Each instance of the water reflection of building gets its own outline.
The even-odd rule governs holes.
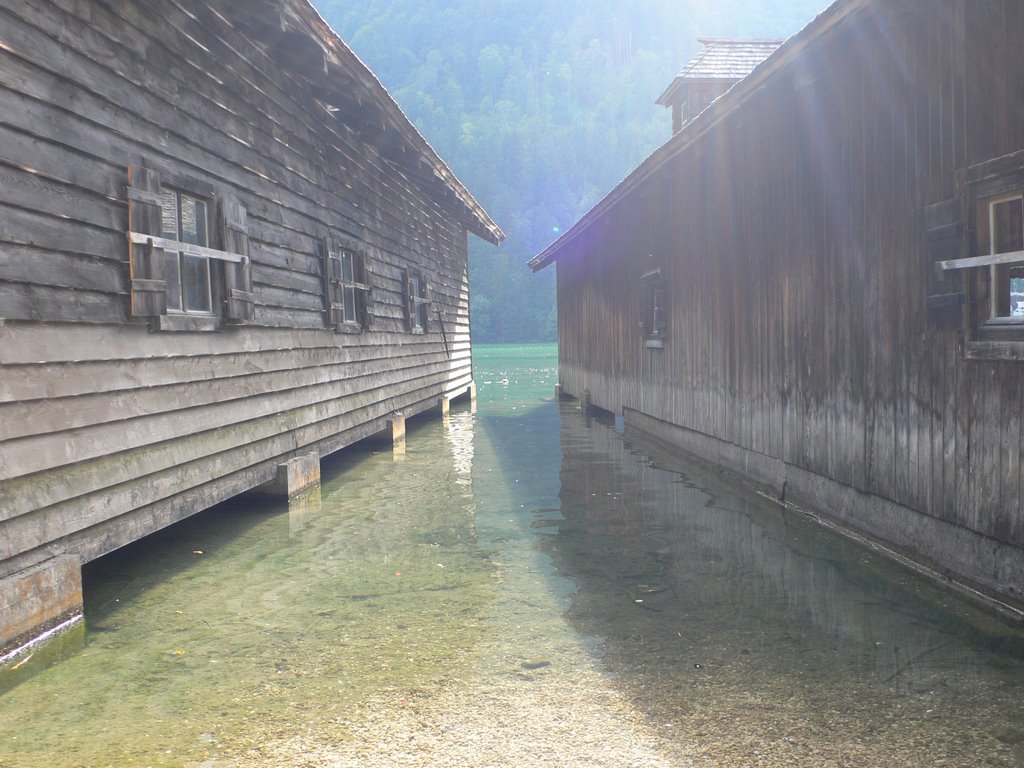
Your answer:
[[[452,452],[452,481],[464,489],[467,494],[472,493],[472,473],[474,453],[474,424],[471,414],[463,412],[452,416],[445,420],[445,441]]]
[[[917,575],[742,486],[727,487],[719,477],[692,463],[686,464],[662,446],[629,432],[626,439],[606,420],[563,411],[561,433],[563,455],[560,535],[546,539],[562,575],[573,579],[579,588],[573,603],[611,612],[615,604],[657,611],[652,620],[678,624],[685,633],[754,638],[774,644],[796,639],[811,648],[836,649],[839,660],[878,680],[908,687],[926,687],[951,670],[970,679],[986,649],[998,648],[1020,654],[1024,638],[998,620],[938,590]]]

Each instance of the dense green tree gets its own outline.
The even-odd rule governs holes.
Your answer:
[[[471,244],[472,322],[476,340],[497,342],[554,340],[556,327],[553,269],[532,276],[524,264],[581,216],[670,134],[670,116],[653,102],[698,48],[697,36],[784,37],[800,29],[828,0],[362,0],[313,0],[328,21],[375,72],[415,124],[508,234],[507,241],[498,251],[474,239]]]

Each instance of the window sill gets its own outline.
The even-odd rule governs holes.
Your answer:
[[[335,327],[334,332],[342,334],[358,334],[362,333],[364,329],[363,326],[358,323],[344,323]]]
[[[152,330],[162,332],[213,332],[220,331],[223,325],[220,318],[212,316],[177,314],[169,314],[156,317]]]
[[[645,348],[650,349],[664,349],[664,341],[661,339],[646,339],[644,344]]]

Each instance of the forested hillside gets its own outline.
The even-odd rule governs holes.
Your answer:
[[[827,5],[827,0],[361,0],[314,0],[319,10],[383,82],[414,123],[509,236],[499,250],[471,239],[472,320],[475,340],[489,342],[534,341],[555,339],[554,270],[532,275],[524,264],[585,212],[671,134],[671,115],[653,102],[699,47],[697,36],[788,37]]]

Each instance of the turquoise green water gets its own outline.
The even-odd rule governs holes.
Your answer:
[[[613,420],[583,417],[574,403],[555,403],[556,357],[554,346],[482,347],[475,352],[479,408],[413,422],[404,456],[370,444],[354,447],[325,463],[321,494],[291,507],[237,499],[91,565],[86,572],[87,643],[82,651],[0,696],[0,767],[282,765],[273,744],[307,744],[310,752],[340,751],[365,738],[368,711],[400,712],[406,705],[470,692],[571,655],[588,659],[598,674],[588,685],[605,687],[698,765],[1024,766],[1024,636],[1018,628],[862,548],[617,430]],[[349,764],[294,760],[295,765]],[[589,688],[572,692],[582,703]]]

